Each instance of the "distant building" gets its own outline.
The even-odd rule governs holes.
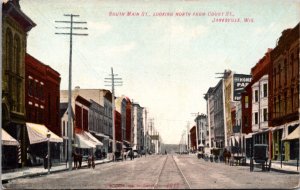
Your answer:
[[[190,136],[189,134],[190,138],[190,150],[191,152],[195,152],[197,151],[197,147],[196,132],[196,126],[193,126],[190,130]]]
[[[204,97],[207,102],[207,119],[208,124],[207,128],[208,132],[208,142],[209,148],[216,147],[215,139],[215,135],[214,131],[215,129],[214,112],[214,95],[213,90],[214,92],[214,87],[210,87]]]
[[[143,107],[136,103],[134,103],[132,104],[133,108],[133,144],[133,149],[135,150],[142,151],[144,147],[143,148],[144,144],[143,129]]]
[[[81,89],[80,87],[76,87],[72,92],[74,98],[79,95],[85,99],[90,101],[91,100],[98,104],[104,108],[103,117],[103,122],[97,123],[101,126],[97,126],[102,130],[103,133],[97,132],[99,133],[92,133],[96,138],[102,142],[104,147],[103,148],[109,152],[107,153],[112,153],[112,143],[113,139],[112,130],[112,94],[109,90],[103,89]],[[61,90],[61,102],[68,102],[68,90]],[[73,100],[73,107],[74,105],[74,99]]]
[[[123,141],[126,141],[126,127],[127,121],[126,123],[127,115],[126,117],[127,111],[126,113],[127,104],[127,100],[125,96],[120,96],[122,97],[117,97],[115,101],[116,110],[121,114],[121,140],[120,138],[122,145],[126,146],[126,142]]]
[[[224,108],[223,101],[224,103],[223,92],[223,80],[220,80],[213,90],[214,98],[213,96],[214,102],[214,123],[215,129],[214,127],[215,144],[217,148],[224,148],[225,146],[225,141],[224,122]]]

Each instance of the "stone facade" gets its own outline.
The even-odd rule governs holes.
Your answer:
[[[2,71],[2,126],[11,136],[18,140],[21,146],[18,150],[18,161],[20,166],[24,166],[26,161],[26,145],[25,114],[25,58],[27,42],[27,34],[36,24],[27,16],[21,10],[18,0],[3,2],[2,11],[2,64],[3,62]]]

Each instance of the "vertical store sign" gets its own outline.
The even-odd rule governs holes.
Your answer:
[[[252,78],[251,75],[239,74],[234,74],[233,79],[233,90],[234,94],[233,97],[233,101],[240,101],[241,99],[241,94],[246,86],[250,83]]]

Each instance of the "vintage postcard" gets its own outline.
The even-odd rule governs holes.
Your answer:
[[[299,89],[300,0],[227,0],[28,0],[2,0],[2,41],[1,76],[2,80],[1,107],[1,188],[8,189],[276,189],[288,189],[299,188],[300,95]]]

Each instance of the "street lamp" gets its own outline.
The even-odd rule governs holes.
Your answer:
[[[51,135],[49,131],[49,129],[47,133],[47,137],[48,151],[48,156],[47,154],[48,158],[47,162],[48,170],[48,174],[50,174],[50,139]]]

